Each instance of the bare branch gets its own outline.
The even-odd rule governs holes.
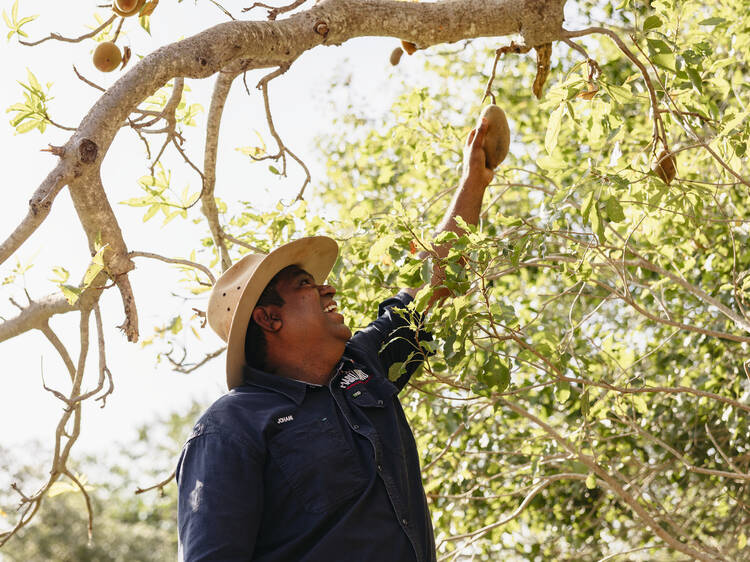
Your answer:
[[[63,42],[76,43],[95,36],[112,23],[118,16],[114,14],[98,27],[90,32],[75,38],[68,38],[56,33],[51,33],[48,37],[35,41],[24,41],[19,39],[19,43],[26,46],[34,46],[49,40],[54,40]]]
[[[0,246],[0,263],[2,263],[15,252],[42,223],[49,214],[53,201],[62,188],[74,178],[74,172],[64,159],[60,162],[45,179],[36,191],[29,202],[29,210],[26,216],[10,235]]]
[[[204,358],[197,362],[193,363],[184,363],[185,356],[179,361],[174,360],[171,355],[173,351],[171,351],[165,355],[172,365],[174,371],[185,374],[188,374],[196,370],[223,353],[227,348],[224,346],[212,352],[205,354]]]
[[[271,113],[268,92],[268,82],[273,79],[285,73],[289,69],[289,64],[280,65],[278,69],[268,74],[259,81],[257,88],[261,90],[263,94],[264,104],[269,130],[277,143],[278,151],[275,155],[269,155],[259,158],[251,156],[254,160],[275,159],[282,158],[282,170],[281,175],[286,176],[286,159],[285,154],[289,154],[305,171],[306,177],[301,188],[294,200],[301,200],[306,187],[311,180],[311,176],[309,170],[302,160],[286,147],[276,130],[273,121]]]
[[[135,491],[135,494],[141,494],[150,491],[154,489],[159,489],[160,493],[163,494],[164,487],[170,483],[175,477],[176,473],[176,468],[164,479],[156,484],[145,488],[138,487]]]
[[[82,74],[81,75],[75,66],[74,64],[73,67],[74,72],[78,78],[86,84],[99,91],[104,92],[107,90],[84,77]]]
[[[44,330],[50,317],[54,315],[69,312],[78,309],[78,303],[71,305],[62,294],[54,294],[35,300],[26,307],[22,309],[21,313],[15,317],[0,323],[0,342],[16,336],[33,329],[37,329]]]
[[[138,341],[139,334],[138,327],[138,316],[132,289],[127,275],[120,275],[115,278],[115,282],[121,294],[125,316],[124,322],[118,327],[123,331],[130,342],[134,342]]]
[[[89,495],[85,487],[73,473],[65,469],[64,474],[71,480],[72,480],[84,497],[87,510],[88,520],[87,530],[88,532],[88,539],[90,542],[93,538],[93,509]]]
[[[233,71],[225,70],[219,73],[215,84],[207,119],[205,148],[204,153],[204,173],[201,197],[202,204],[201,209],[207,220],[221,264],[222,272],[231,267],[231,259],[223,239],[221,225],[219,221],[218,210],[215,199],[216,165],[218,150],[218,138],[224,106],[233,81],[238,74]]]
[[[277,7],[271,6],[260,2],[256,2],[248,8],[243,8],[241,12],[247,12],[257,7],[260,7],[268,9],[268,14],[267,16],[268,20],[275,20],[278,15],[291,11],[305,3],[308,0],[296,0],[288,5]]]
[[[250,250],[256,253],[263,253],[263,250],[257,247],[247,243],[225,232],[222,233],[223,238],[234,244],[241,246]]]
[[[564,30],[564,39],[570,39],[592,34],[603,34],[611,38],[617,46],[635,65],[640,71],[649,94],[651,104],[653,124],[653,137],[654,151],[656,151],[656,144],[661,141],[665,149],[669,151],[664,126],[658,108],[658,102],[654,88],[649,74],[647,69],[634,53],[628,48],[618,34],[611,30],[603,27],[592,27],[581,30],[573,31]]]
[[[215,283],[215,278],[210,269],[202,264],[188,260],[175,258],[170,258],[149,252],[135,251],[131,251],[129,254],[130,257],[142,257],[149,258],[169,263],[177,264],[195,268],[206,274],[212,285]]]

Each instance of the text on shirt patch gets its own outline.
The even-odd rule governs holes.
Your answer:
[[[286,415],[288,416],[283,416],[278,418],[276,421],[277,424],[280,424],[288,422],[293,420],[293,415]]]
[[[354,370],[346,372],[342,377],[340,384],[340,388],[347,389],[353,386],[358,384],[363,383],[369,379],[369,375],[358,369],[354,369]]]

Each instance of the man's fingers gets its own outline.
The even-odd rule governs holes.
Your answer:
[[[486,118],[483,118],[481,123],[479,127],[475,130],[476,134],[473,139],[473,144],[478,146],[482,146],[486,133],[488,126],[488,122]]]

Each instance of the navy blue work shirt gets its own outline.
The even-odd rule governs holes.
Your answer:
[[[180,552],[185,561],[326,561],[427,562],[436,560],[433,531],[422,483],[416,445],[397,395],[423,358],[416,342],[430,339],[429,334],[410,331],[407,321],[391,309],[410,303],[410,295],[402,292],[380,304],[378,318],[351,338],[334,375],[327,386],[315,386],[246,367],[245,383],[220,398],[200,417],[181,454],[176,472],[179,489],[178,515]],[[406,361],[406,372],[394,384],[386,376],[392,363]]]

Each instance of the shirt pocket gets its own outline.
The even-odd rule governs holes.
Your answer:
[[[269,452],[297,496],[302,500],[305,510],[315,513],[322,513],[332,511],[364,490],[366,483],[366,477],[363,469],[359,464],[357,455],[328,418],[321,418],[314,421],[286,427],[268,441]]]

